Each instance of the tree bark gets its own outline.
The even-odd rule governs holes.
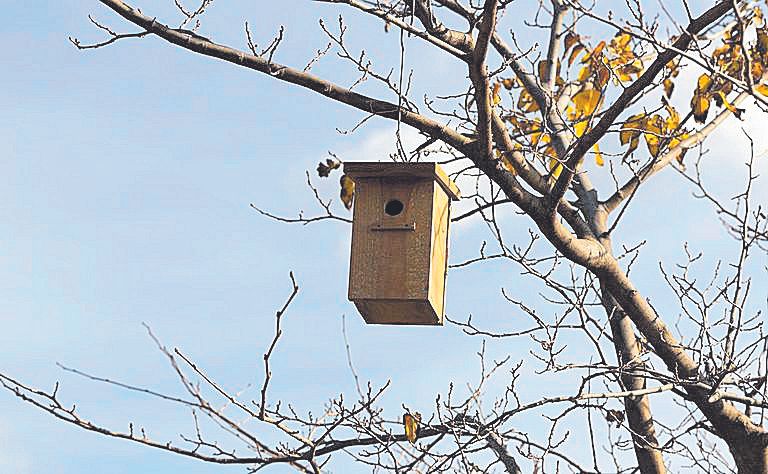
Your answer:
[[[729,447],[738,468],[738,474],[763,474],[768,473],[768,450],[764,447],[755,446],[756,442],[751,445],[740,446],[735,450],[729,442]]]
[[[666,469],[655,431],[653,418],[650,406],[650,401],[647,395],[636,397],[625,397],[624,402],[625,411],[630,429],[639,469],[642,474],[661,474],[666,473]],[[601,289],[603,304],[609,317],[614,346],[617,354],[618,364],[621,368],[621,382],[625,390],[636,391],[646,388],[645,379],[624,370],[636,368],[643,369],[644,363],[640,360],[641,350],[640,345],[636,338],[631,320],[627,316],[618,306],[613,298],[607,291],[601,281]]]

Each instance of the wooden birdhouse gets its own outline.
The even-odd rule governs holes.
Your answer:
[[[450,201],[459,199],[459,189],[436,163],[397,163],[349,162],[344,164],[344,172],[355,181],[355,192],[348,296],[368,324],[439,325],[443,323],[450,212]]]

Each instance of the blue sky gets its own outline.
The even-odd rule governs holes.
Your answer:
[[[142,327],[144,321],[169,346],[178,346],[233,392],[247,388],[255,399],[262,380],[261,355],[272,337],[274,312],[290,292],[289,271],[294,271],[302,291],[285,318],[285,332],[273,361],[272,396],[317,412],[332,395],[355,392],[340,331],[344,314],[354,360],[363,380],[394,381],[383,405],[397,418],[402,403],[431,414],[434,397],[454,381],[460,386],[476,377],[480,339],[465,337],[457,327],[430,328],[366,327],[345,297],[350,227],[336,222],[296,227],[267,220],[248,207],[251,202],[281,215],[318,211],[303,176],[332,150],[345,160],[385,160],[394,147],[392,123],[375,120],[355,135],[340,135],[335,128],[351,128],[362,116],[353,110],[253,72],[185,52],[153,38],[122,41],[106,49],[80,52],[66,40],[71,34],[86,42],[103,38],[87,19],[88,13],[119,29],[130,28],[97,2],[33,0],[2,5],[9,20],[0,26],[4,72],[0,77],[0,277],[0,370],[40,387],[62,381],[61,397],[76,403],[89,418],[121,430],[132,420],[160,438],[173,439],[192,426],[187,411],[61,372],[56,363],[178,394],[178,383]],[[3,391],[0,395],[0,472],[27,473],[243,472],[242,468],[212,466],[64,426]],[[324,42],[316,18],[335,24],[338,9],[295,0],[285,3],[236,1],[213,6],[200,32],[232,46],[244,47],[242,23],[247,18],[260,44],[267,44],[279,24],[286,24],[286,39],[276,59],[301,67]],[[669,209],[664,221],[676,224],[646,232],[669,199],[690,201],[690,191],[673,171],[666,171],[654,183],[662,192],[639,195],[620,242],[650,241],[636,272],[655,282],[660,258],[681,258],[681,242],[690,234],[711,252],[731,248],[708,206]],[[520,296],[536,291],[514,265],[496,262],[450,272],[447,312],[459,320],[471,313],[482,325],[519,325],[523,317],[502,301],[500,287]],[[416,77],[415,89],[449,94],[465,79],[461,67],[414,42],[406,62],[429,67]],[[381,27],[347,11],[350,45],[377,31],[368,53],[381,60],[397,51],[397,36],[380,34]],[[451,258],[454,263],[475,255],[486,233],[481,221],[469,219],[452,226]],[[711,147],[714,158],[727,166],[728,154],[740,141],[738,124],[727,126]],[[528,347],[511,341],[489,345],[490,355],[526,359]],[[349,78],[350,70],[329,56],[315,70],[331,79]],[[530,224],[507,208],[509,238],[523,240]],[[178,21],[167,2],[142,2],[147,11],[166,23]],[[543,376],[524,388],[531,396],[553,388],[552,377]],[[337,180],[315,181],[328,198],[337,194]],[[712,173],[712,178],[724,186],[736,173]],[[522,420],[521,430],[537,430],[536,417]],[[412,147],[419,139],[410,131],[405,139]],[[656,282],[640,289],[656,296]],[[670,303],[669,294],[661,294],[659,304]],[[610,182],[606,171],[595,179]],[[763,121],[748,124],[758,131]]]

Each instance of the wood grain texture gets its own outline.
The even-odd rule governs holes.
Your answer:
[[[348,298],[354,302],[366,321],[372,324],[423,324],[440,325],[443,321],[447,259],[447,239],[450,199],[458,194],[449,194],[440,180],[436,165],[425,163],[412,164],[388,163],[346,163],[344,171],[354,179],[356,184]],[[388,202],[396,200],[403,204],[402,212],[389,216],[385,210]]]
[[[457,186],[448,176],[442,168],[438,164],[425,162],[418,163],[380,162],[345,162],[344,167],[344,173],[353,178],[390,177],[413,178],[431,178],[438,182],[452,200],[456,201],[460,199],[460,192]]]
[[[415,325],[442,325],[442,318],[437,315],[434,309],[428,300],[406,300],[398,299],[394,300],[378,299],[364,299],[353,301],[366,322],[372,324]]]
[[[448,197],[439,186],[434,186],[432,204],[432,249],[430,261],[430,280],[429,299],[439,319],[439,324],[442,324],[445,302],[445,289],[448,265],[448,233],[450,221],[450,202]]]

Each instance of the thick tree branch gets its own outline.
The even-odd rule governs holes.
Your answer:
[[[428,32],[457,49],[465,52],[471,54],[474,49],[474,40],[470,34],[447,28],[444,24],[439,21],[433,13],[430,0],[413,0],[415,8],[414,14],[419,20]],[[411,2],[405,2],[410,7]]]
[[[514,457],[512,456],[504,445],[503,439],[495,433],[488,433],[487,440],[488,445],[494,452],[509,474],[522,474],[522,472]]]
[[[491,119],[493,113],[492,109],[490,89],[486,60],[490,36],[495,29],[497,4],[499,0],[486,0],[482,20],[478,26],[479,34],[474,48],[472,61],[470,65],[470,74],[475,90],[475,101],[477,105],[477,123],[478,149],[481,155],[490,160],[493,156],[493,143]]]
[[[561,41],[561,36],[563,32],[564,18],[568,8],[558,0],[551,0],[553,11],[546,61],[546,74],[543,86],[547,91],[553,91],[555,86],[559,59]]]
[[[628,422],[632,435],[634,448],[640,469],[643,474],[662,474],[666,472],[664,461],[655,432],[649,397],[642,391],[646,389],[646,379],[634,373],[633,368],[637,368],[641,371],[646,367],[641,357],[641,347],[636,338],[634,328],[631,321],[616,303],[612,296],[601,280],[601,297],[609,319],[613,341],[619,365],[624,368],[620,374],[620,380],[627,391],[636,392],[636,396],[628,396],[623,399]],[[609,244],[603,241],[604,246]]]

